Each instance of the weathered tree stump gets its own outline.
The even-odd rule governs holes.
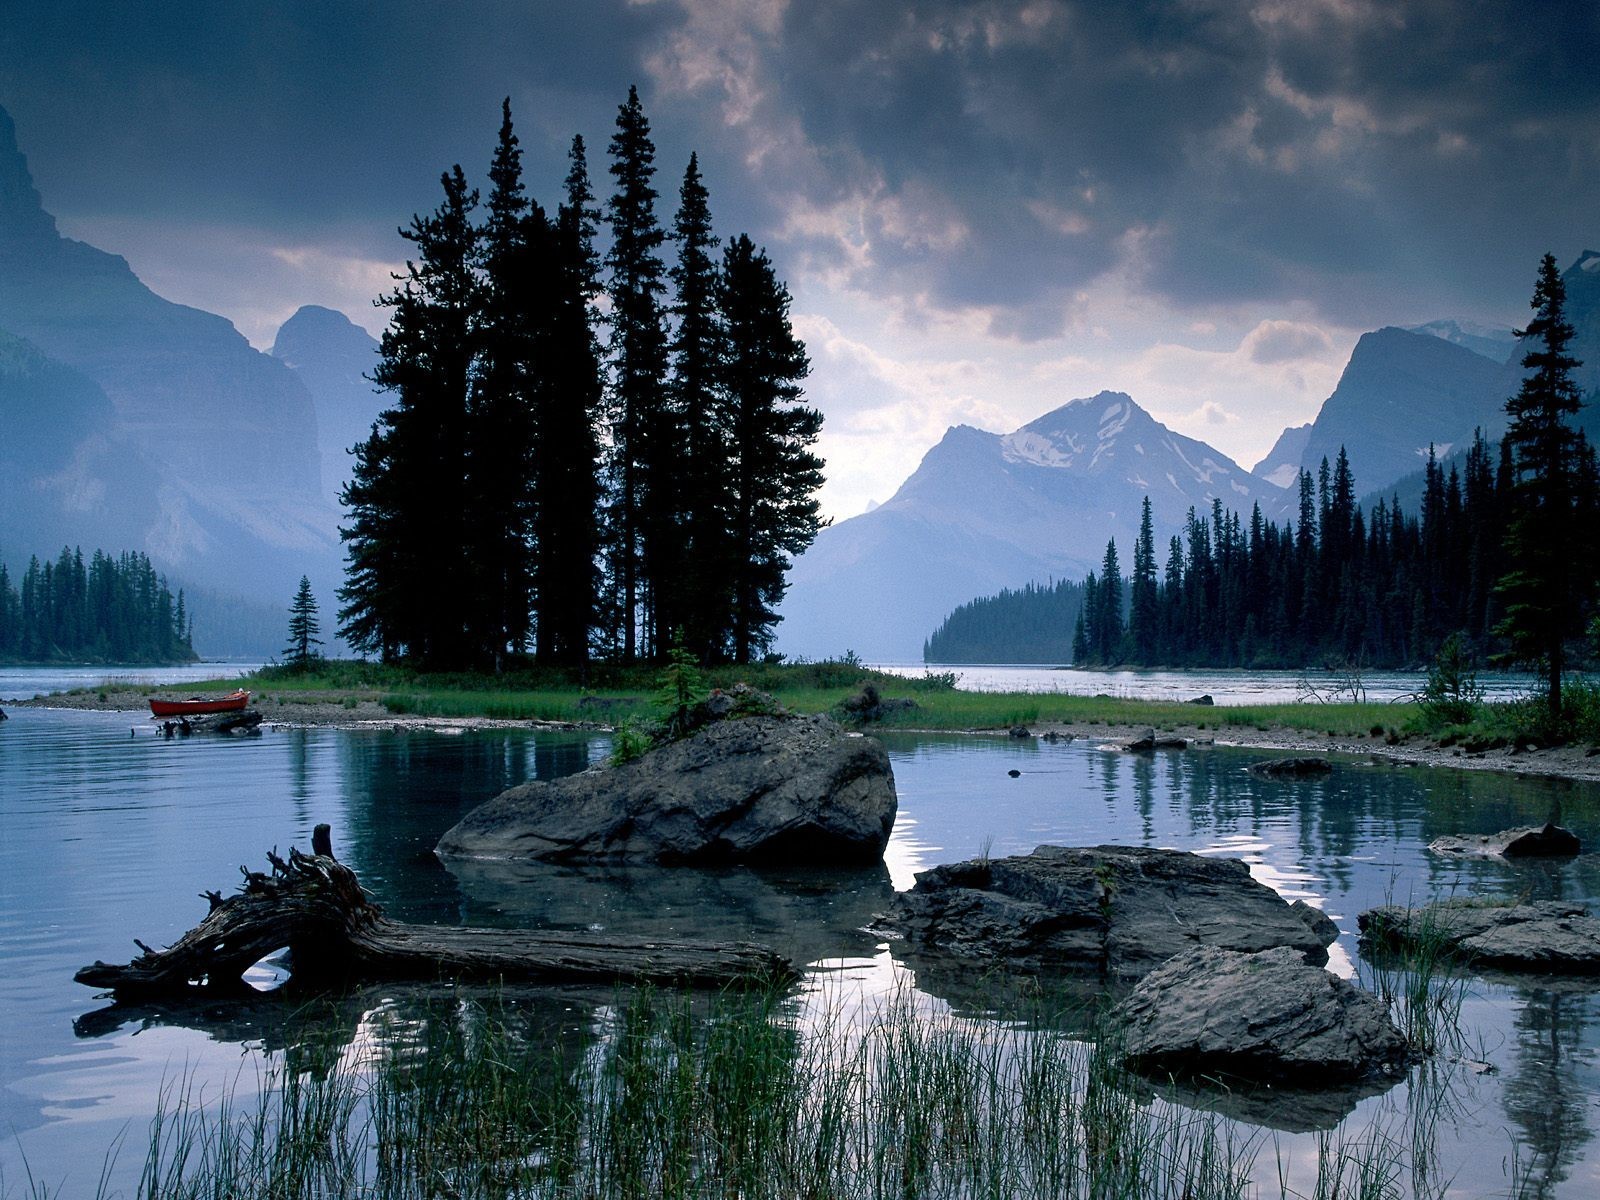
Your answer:
[[[77,971],[75,981],[126,997],[185,996],[242,987],[242,973],[266,956],[287,947],[296,981],[332,984],[381,979],[466,978],[530,982],[611,984],[620,981],[689,986],[784,983],[797,977],[793,964],[775,952],[753,943],[703,943],[605,937],[576,933],[417,925],[391,921],[363,890],[355,874],[331,856],[331,838],[323,825],[314,836],[315,847],[329,852],[307,856],[292,848],[286,860],[269,852],[270,873],[248,872],[238,894],[224,899],[219,891],[202,893],[212,906],[205,919],[165,950],[156,950],[135,939],[142,955],[123,966],[98,961]]]

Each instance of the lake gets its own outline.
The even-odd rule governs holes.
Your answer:
[[[1186,701],[1209,693],[1220,706],[1283,703],[1306,699],[1352,699],[1339,691],[1347,676],[1335,672],[1234,669],[1076,669],[1068,666],[895,663],[874,663],[876,669],[917,678],[928,672],[954,672],[959,690],[987,692],[1024,692],[1172,701]],[[1365,701],[1384,703],[1415,697],[1426,681],[1422,672],[1366,671],[1358,676]],[[1504,701],[1528,694],[1538,682],[1526,673],[1483,671],[1478,678],[1487,700]],[[1317,696],[1305,696],[1306,686],[1316,689]]]
[[[268,848],[308,847],[315,823],[331,822],[336,850],[389,911],[404,920],[763,940],[808,966],[801,1003],[912,986],[924,1005],[985,1018],[994,984],[903,961],[898,948],[863,929],[919,868],[980,853],[1011,854],[1045,843],[1129,842],[1243,857],[1263,882],[1324,908],[1342,930],[1330,965],[1345,975],[1369,972],[1353,937],[1359,911],[1390,899],[1419,901],[1452,893],[1600,899],[1600,859],[1514,864],[1431,857],[1425,843],[1442,833],[1485,832],[1545,818],[1554,806],[1589,844],[1600,838],[1600,787],[1342,759],[1332,779],[1285,783],[1256,779],[1243,769],[1262,755],[1219,748],[1140,758],[1085,743],[906,734],[886,735],[902,806],[883,868],[849,873],[439,864],[430,851],[439,834],[473,806],[514,781],[578,771],[610,750],[603,735],[521,731],[276,730],[256,739],[159,741],[131,714],[14,708],[0,733],[0,1195],[35,1179],[66,1196],[93,1195],[107,1150],[125,1133],[127,1142],[108,1170],[116,1188],[131,1196],[142,1160],[142,1137],[165,1086],[210,1099],[314,1035],[348,1048],[382,1036],[379,1015],[421,1000],[393,985],[305,1012],[277,1000],[207,1006],[114,1005],[72,981],[73,970],[96,958],[125,962],[136,938],[165,945],[203,916],[202,889],[233,887],[241,864],[261,869]],[[1453,1194],[1588,1197],[1600,1192],[1593,1142],[1600,1123],[1600,990],[1585,984],[1473,979],[1463,1009],[1464,1048],[1428,1073],[1428,1105],[1448,1099],[1429,1137]],[[1315,1159],[1319,1127],[1341,1116],[1252,1110],[1271,1138],[1259,1169],[1275,1195],[1278,1161],[1302,1174]],[[592,1039],[596,1012],[614,998],[552,988],[528,1003],[544,1006],[551,1038]],[[1352,1139],[1403,1125],[1413,1080],[1354,1104],[1334,1136]]]

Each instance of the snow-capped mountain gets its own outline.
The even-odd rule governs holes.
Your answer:
[[[1463,347],[1500,363],[1506,363],[1516,346],[1517,339],[1511,328],[1486,325],[1474,322],[1454,319],[1443,319],[1405,328],[1407,332],[1429,335]]]
[[[870,659],[915,661],[927,634],[956,604],[1031,580],[1080,576],[1099,565],[1107,540],[1115,538],[1125,567],[1130,564],[1143,498],[1148,495],[1163,560],[1168,537],[1180,529],[1190,508],[1209,509],[1214,498],[1245,514],[1258,502],[1264,515],[1280,521],[1289,514],[1292,497],[1210,446],[1165,428],[1124,393],[1106,392],[1075,400],[1006,435],[958,425],[950,429],[891,499],[873,511],[828,528],[795,564],[778,634],[779,648],[788,654],[821,657],[852,650]]]

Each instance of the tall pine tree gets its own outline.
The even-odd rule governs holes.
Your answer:
[[[732,508],[727,465],[730,454],[731,420],[719,377],[723,354],[723,331],[717,293],[717,268],[708,194],[693,154],[683,177],[673,235],[679,251],[670,275],[674,284],[676,332],[672,344],[673,408],[681,424],[684,467],[680,492],[683,550],[680,568],[673,576],[674,610],[679,616],[687,649],[704,662],[723,657],[729,652],[730,612],[729,528]]]
[[[1595,531],[1583,526],[1579,485],[1584,459],[1578,435],[1568,419],[1583,407],[1572,372],[1581,363],[1567,351],[1576,331],[1565,315],[1566,288],[1553,255],[1543,256],[1531,303],[1536,317],[1517,335],[1533,343],[1523,359],[1525,376],[1517,394],[1505,403],[1510,422],[1505,437],[1514,462],[1506,547],[1508,569],[1497,588],[1506,610],[1499,630],[1509,639],[1516,659],[1539,666],[1545,674],[1552,720],[1559,725],[1562,703],[1561,683],[1566,664],[1565,641],[1580,632],[1581,620],[1594,588],[1593,554]]]
[[[303,576],[289,610],[288,641],[284,651],[286,665],[302,671],[322,656],[316,648],[324,644],[318,636],[320,632],[319,611],[308,577]]]
[[[606,262],[609,269],[612,378],[608,475],[607,556],[609,583],[616,590],[624,661],[655,652],[661,627],[670,630],[673,613],[662,609],[661,579],[675,567],[677,437],[667,387],[667,341],[661,302],[665,269],[659,253],[665,236],[655,216],[654,147],[636,88],[630,87],[627,101],[620,107],[610,149],[615,190],[606,208],[613,240]]]
[[[821,429],[821,414],[800,404],[809,364],[803,343],[794,335],[789,319],[790,297],[764,253],[742,234],[726,246],[719,284],[719,305],[725,325],[726,347],[720,376],[731,418],[732,509],[730,559],[732,604],[731,653],[735,662],[746,663],[770,646],[791,555],[803,552],[823,526],[815,493],[822,483],[822,460],[811,451]]]
[[[591,632],[597,624],[597,557],[600,545],[598,521],[600,500],[598,424],[603,400],[604,378],[591,304],[596,293],[597,275],[593,238],[596,220],[582,137],[573,139],[564,202],[551,232],[555,276],[551,310],[541,340],[538,416],[540,461],[536,484],[536,655],[539,661],[564,665],[583,664],[588,657]]]
[[[491,184],[480,242],[482,291],[474,322],[476,356],[466,434],[466,521],[468,586],[462,590],[470,645],[497,671],[509,653],[522,650],[528,641],[533,600],[530,546],[536,513],[534,483],[544,464],[538,452],[535,398],[541,366],[537,333],[548,323],[547,296],[550,285],[549,238],[543,214],[528,200],[522,180],[521,148],[513,130],[509,98],[503,103],[501,128],[489,175]]]
[[[458,166],[441,176],[445,198],[433,213],[417,217],[401,233],[415,249],[397,288],[380,302],[392,311],[372,380],[393,395],[394,405],[381,414],[369,439],[357,448],[355,466],[343,497],[350,519],[341,529],[349,561],[339,616],[344,637],[358,650],[380,652],[386,660],[405,654],[430,667],[454,669],[472,664],[461,590],[466,571],[466,436],[473,361],[473,331],[479,300],[477,233],[471,218],[478,199]]]

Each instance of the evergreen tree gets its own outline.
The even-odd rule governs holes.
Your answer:
[[[672,614],[661,609],[657,585],[675,567],[677,438],[667,390],[667,343],[660,298],[665,286],[660,249],[665,237],[655,215],[654,146],[636,88],[630,88],[627,101],[620,107],[610,147],[612,175],[617,185],[606,209],[613,240],[606,262],[610,272],[612,381],[608,475],[610,502],[607,518],[607,559],[611,585],[618,593],[623,660],[632,662],[640,650],[654,654],[660,630],[670,630]]]
[[[1102,565],[1095,626],[1091,634],[1091,652],[1097,662],[1112,666],[1122,660],[1124,630],[1122,604],[1122,579],[1115,543],[1112,539],[1107,545]]]
[[[527,197],[522,180],[521,152],[507,98],[503,103],[499,137],[489,173],[491,189],[485,203],[486,219],[480,238],[481,290],[473,317],[474,361],[465,441],[465,566],[470,573],[463,597],[470,655],[499,670],[507,654],[523,649],[529,638],[533,604],[532,542],[536,515],[536,480],[545,465],[537,447],[536,399],[541,368],[537,334],[548,325],[548,297],[553,273],[545,215]]]
[[[587,662],[591,634],[598,622],[596,561],[600,547],[599,510],[601,499],[598,428],[603,400],[603,371],[591,304],[598,285],[593,239],[596,219],[582,138],[575,137],[571,146],[565,198],[552,231],[555,278],[548,319],[540,340],[541,373],[536,397],[540,458],[536,481],[535,579],[537,600],[536,657],[542,662],[572,665]]]
[[[765,255],[743,234],[726,247],[717,295],[726,335],[720,382],[731,414],[730,467],[732,480],[730,546],[732,608],[731,655],[742,664],[769,647],[791,555],[804,551],[824,525],[815,494],[822,482],[822,460],[811,451],[821,429],[821,414],[799,403],[809,364],[803,343],[795,337],[789,321],[790,296]]]
[[[725,465],[730,459],[732,423],[719,382],[723,351],[723,330],[717,303],[717,268],[708,194],[692,154],[683,179],[673,236],[679,248],[671,275],[675,290],[676,335],[672,343],[673,408],[681,423],[684,460],[680,497],[684,551],[680,568],[674,575],[674,610],[681,614],[686,648],[704,662],[729,653],[730,571],[728,535],[733,507]]]
[[[460,590],[467,578],[467,417],[474,359],[473,337],[479,296],[477,232],[470,218],[478,199],[458,166],[441,176],[445,199],[431,215],[415,217],[403,234],[417,253],[396,280],[400,285],[380,302],[392,311],[372,380],[394,396],[395,404],[380,415],[371,436],[356,449],[352,478],[342,498],[349,511],[349,523],[341,529],[349,560],[339,616],[344,637],[358,650],[380,652],[387,661],[404,653],[435,669],[471,666],[472,653]]]
[[[1139,532],[1135,542],[1130,601],[1129,636],[1132,654],[1136,661],[1146,663],[1153,661],[1159,636],[1159,610],[1152,514],[1150,502],[1147,495],[1143,500]],[[1259,521],[1259,508],[1256,515]]]
[[[1567,351],[1576,331],[1565,315],[1565,285],[1552,254],[1543,256],[1531,303],[1536,317],[1517,335],[1534,343],[1522,360],[1526,374],[1517,394],[1505,403],[1510,420],[1505,438],[1514,462],[1506,543],[1507,569],[1498,589],[1506,609],[1499,631],[1509,639],[1514,658],[1544,669],[1552,720],[1559,725],[1562,703],[1561,685],[1566,663],[1565,641],[1581,632],[1583,615],[1594,588],[1594,529],[1581,527],[1582,510],[1579,489],[1583,458],[1577,433],[1568,421],[1583,405],[1572,371],[1581,363]]]
[[[286,665],[303,671],[322,656],[315,648],[323,644],[319,636],[318,606],[307,577],[303,576],[289,610],[288,643],[284,652]]]

